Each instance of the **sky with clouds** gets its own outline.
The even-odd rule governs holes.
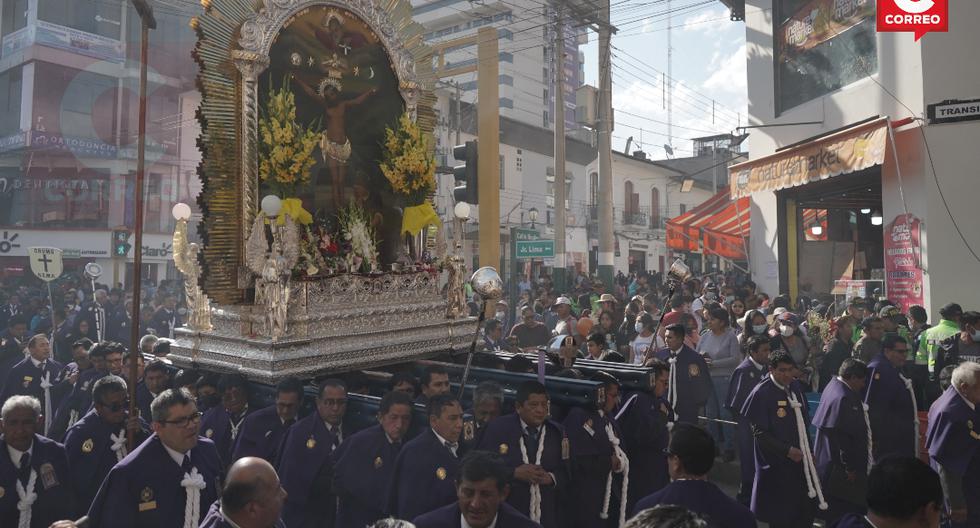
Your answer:
[[[666,18],[668,0],[611,0],[613,24],[620,30],[613,37],[613,104],[616,120],[613,141],[614,150],[622,150],[630,135],[650,157],[662,160],[666,155],[663,145],[668,142],[668,113],[665,107],[664,75],[667,70],[667,28],[671,27],[673,55],[673,115],[672,144],[676,156],[689,156],[693,153],[690,138],[732,131],[746,121],[747,97],[745,28],[743,23],[730,21],[727,8],[718,1],[690,0],[671,0],[671,20]],[[585,53],[585,79],[587,84],[598,86],[598,52],[594,34],[589,34],[589,43],[579,48]]]

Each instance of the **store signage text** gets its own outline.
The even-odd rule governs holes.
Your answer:
[[[948,100],[941,103],[931,104],[927,106],[927,114],[931,124],[947,123],[965,121],[980,120],[980,99],[972,100]]]
[[[948,0],[878,0],[877,9],[877,32],[913,32],[915,42],[928,32],[948,32],[949,18]]]
[[[898,215],[884,230],[885,272],[886,290],[888,297],[896,302],[903,312],[907,312],[911,305],[922,305],[924,301],[923,276],[921,261],[920,230],[920,221],[911,214]]]

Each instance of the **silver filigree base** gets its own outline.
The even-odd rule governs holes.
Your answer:
[[[422,272],[366,276],[344,275],[311,281],[294,282],[288,317],[288,334],[275,341],[255,334],[262,328],[264,306],[241,305],[213,307],[211,317],[214,329],[209,332],[195,332],[186,328],[177,329],[169,358],[178,366],[221,372],[239,372],[251,380],[264,383],[274,383],[288,376],[310,378],[331,373],[363,369],[424,358],[450,351],[467,351],[476,329],[476,318],[446,319],[447,302],[439,292],[436,276]]]

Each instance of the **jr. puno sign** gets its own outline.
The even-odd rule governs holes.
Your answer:
[[[888,298],[896,302],[903,312],[907,313],[909,307],[913,305],[922,305],[924,301],[923,276],[921,261],[920,230],[920,220],[910,214],[903,214],[896,217],[884,230],[884,240],[886,287]]]
[[[940,103],[927,105],[927,113],[930,124],[936,124],[956,122],[976,120],[980,120],[980,99],[975,99],[971,100],[947,100]]]

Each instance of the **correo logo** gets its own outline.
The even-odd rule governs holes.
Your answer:
[[[882,32],[914,32],[914,40],[918,41],[926,32],[948,32],[948,0],[877,0],[877,31]]]

